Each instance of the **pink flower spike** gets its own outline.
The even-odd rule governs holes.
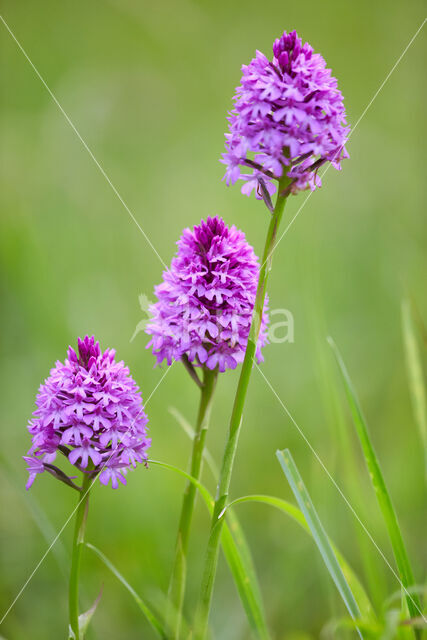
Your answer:
[[[256,186],[257,176],[261,175],[268,190],[284,173],[293,180],[291,190],[292,194],[308,188],[314,189],[321,185],[312,175],[320,162],[330,162],[335,168],[339,168],[341,160],[348,156],[345,146],[350,130],[347,124],[343,98],[337,87],[337,83],[320,54],[313,54],[312,46],[303,43],[295,32],[285,33],[273,43],[273,56],[271,60],[258,52],[248,65],[243,65],[240,85],[236,89],[233,108],[227,117],[229,130],[225,135],[225,150],[220,161],[226,165],[225,181],[228,186],[243,178],[245,182],[241,190],[244,195],[249,195]],[[255,188],[256,197],[260,197],[259,190]],[[247,172],[252,165],[253,172]]]
[[[83,340],[79,339],[77,354],[70,346],[65,363],[57,361],[48,378],[40,387],[36,400],[37,408],[28,426],[32,441],[31,447],[26,457],[28,464],[29,478],[27,488],[31,486],[37,474],[42,473],[45,469],[44,465],[53,463],[58,452],[67,456],[70,463],[81,469],[89,469],[95,474],[103,472],[104,464],[114,466],[122,453],[127,452],[120,464],[120,473],[113,478],[112,483],[116,488],[118,479],[122,484],[127,468],[133,469],[139,463],[144,463],[151,443],[147,433],[147,420],[140,392],[124,363],[115,361],[115,351],[108,349],[103,353],[94,338],[86,336]]]

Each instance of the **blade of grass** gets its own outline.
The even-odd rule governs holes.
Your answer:
[[[408,383],[414,416],[420,435],[421,440],[424,450],[425,472],[427,480],[427,408],[424,379],[420,354],[418,348],[412,317],[410,304],[408,300],[402,301],[402,327],[407,369]]]
[[[251,495],[235,499],[229,504],[226,512],[229,525],[240,551],[246,558],[247,567],[254,567],[251,553],[238,519],[234,512],[230,507],[240,503],[249,502],[257,502],[272,506],[290,517],[311,536],[311,531],[302,512],[295,506],[283,499],[267,495]],[[343,572],[355,596],[361,612],[365,619],[375,621],[376,617],[372,604],[361,582],[345,559],[332,542],[331,543],[337,556]],[[168,409],[191,440],[194,431],[189,423],[177,409],[172,407]],[[217,469],[213,458],[208,449],[205,447],[204,454],[207,465],[216,479]],[[253,568],[253,589],[259,591],[258,582]]]
[[[410,595],[409,588],[414,585],[414,577],[395,510],[392,503],[378,460],[369,435],[366,422],[358,399],[350,377],[338,349],[333,340],[329,336],[328,341],[332,348],[342,376],[348,401],[353,419],[371,479],[384,520],[387,528],[405,596],[410,616],[416,618],[421,612],[421,607],[418,595]],[[418,638],[419,633],[415,632]]]
[[[257,579],[251,561],[251,557],[246,540],[242,534],[241,529],[231,531],[232,524],[229,525],[225,524],[222,532],[221,543],[224,555],[229,566],[232,574],[249,623],[255,636],[264,640],[269,640],[270,636],[265,619],[265,615]]]
[[[306,488],[304,484],[289,450],[285,450],[276,452],[277,457],[308,525],[329,572],[353,620],[360,618],[360,611],[352,591],[346,579],[331,545],[328,537],[319,518]],[[358,633],[361,638],[363,637],[358,628]]]
[[[272,506],[291,518],[294,521],[308,534],[313,537],[311,530],[301,510],[287,501],[273,496],[256,494],[241,497],[234,500],[228,505],[227,512],[228,517],[233,513],[229,508],[241,503],[252,502],[256,502]],[[329,540],[332,547],[337,558],[342,571],[354,595],[362,616],[366,620],[374,621],[376,618],[374,610],[367,594],[359,579],[350,566],[331,540]]]
[[[365,498],[366,488],[359,480],[357,452],[352,439],[353,434],[348,428],[347,417],[335,376],[335,364],[330,357],[329,347],[325,343],[325,322],[321,321],[319,327],[315,317],[316,349],[317,361],[320,369],[318,377],[324,402],[326,423],[332,425],[331,436],[337,444],[336,450],[337,460],[336,472],[342,474],[342,482],[348,493],[353,499],[353,504],[362,521],[366,521],[368,506]],[[355,518],[349,523],[353,531],[347,533],[355,536],[363,566],[363,572],[367,588],[376,610],[380,612],[382,603],[387,594],[387,586],[385,573],[382,566],[378,562],[378,558],[373,556],[373,549],[370,541]],[[322,305],[322,301],[318,299],[319,309]]]
[[[151,626],[158,636],[165,640],[167,640],[168,635],[163,624],[149,606],[138,594],[108,558],[98,548],[91,544],[86,542],[85,546],[95,553],[115,576],[123,585],[131,595]]]
[[[271,496],[255,495],[238,498],[231,503],[227,509],[227,520],[229,526],[225,525],[222,538],[223,551],[229,565],[233,567],[232,572],[240,596],[250,621],[259,617],[256,613],[260,606],[260,595],[258,583],[254,568],[251,554],[239,522],[231,507],[236,504],[250,501],[263,503],[272,506],[291,517],[297,523],[311,536],[311,532],[302,511],[287,501]],[[375,613],[368,597],[362,585],[353,570],[333,544],[332,544],[343,572],[353,591],[364,618],[375,621]],[[196,483],[207,506],[211,510],[213,506],[213,498],[205,488],[200,483]],[[156,462],[166,468],[177,472],[185,477],[189,477],[187,473],[171,465]],[[185,429],[191,436],[191,427],[180,414],[176,412],[185,425]],[[247,589],[246,575],[250,578],[251,588]],[[250,624],[255,631],[254,622]],[[206,450],[206,458],[210,457]],[[211,464],[215,464],[211,457]]]
[[[225,524],[222,533],[221,543],[224,555],[229,566],[250,625],[256,637],[265,640],[270,640],[259,587],[250,552],[242,531],[235,519],[231,521],[231,525]],[[188,473],[172,465],[150,459],[150,463],[175,472],[184,477],[195,485],[199,491],[211,515],[214,507],[214,499],[206,488]],[[234,525],[233,532],[229,528]]]

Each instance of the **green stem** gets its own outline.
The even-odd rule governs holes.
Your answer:
[[[204,640],[206,635],[218,558],[221,534],[224,519],[223,515],[227,502],[234,460],[236,452],[246,396],[253,365],[263,312],[268,277],[272,264],[272,256],[275,246],[277,234],[286,202],[286,195],[282,193],[291,181],[285,176],[279,183],[277,199],[268,230],[260,270],[258,283],[249,336],[233,407],[227,440],[222,461],[207,550],[201,588],[195,621],[195,640]]]
[[[190,529],[197,488],[195,484],[188,481],[184,491],[177,538],[174,562],[169,588],[169,600],[167,616],[167,626],[174,640],[179,638],[185,590],[187,557]],[[190,463],[190,475],[198,481],[200,477],[202,466],[205,441],[209,423],[212,401],[217,379],[217,371],[211,371],[204,366],[203,373],[203,384],[201,388],[201,395]]]
[[[81,640],[79,630],[79,579],[81,560],[81,555],[84,544],[84,536],[86,524],[89,502],[89,495],[91,480],[91,476],[87,473],[83,473],[83,479],[82,486],[76,513],[74,534],[72,552],[72,560],[69,587],[69,607],[70,627],[74,635],[74,640]]]

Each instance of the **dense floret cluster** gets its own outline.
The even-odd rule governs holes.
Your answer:
[[[78,338],[78,352],[70,347],[64,363],[58,361],[47,379],[40,387],[36,400],[37,409],[28,427],[32,440],[32,445],[25,459],[28,463],[29,477],[27,488],[31,486],[37,474],[47,470],[56,475],[65,475],[52,464],[58,452],[64,454],[72,465],[94,476],[99,474],[100,482],[106,485],[111,480],[113,488],[117,488],[119,480],[126,485],[125,475],[128,469],[146,461],[150,440],[147,436],[147,417],[144,412],[141,395],[137,386],[124,363],[115,361],[115,351],[108,349],[102,353],[98,342],[87,336],[82,340]]]
[[[294,31],[276,40],[273,46],[273,57],[271,61],[262,53],[257,51],[256,56],[249,64],[242,67],[243,74],[234,99],[234,107],[229,114],[229,131],[226,135],[226,151],[221,159],[227,166],[225,177],[228,185],[240,179],[245,181],[241,192],[249,195],[254,188],[258,198],[262,197],[261,182],[271,195],[276,189],[275,181],[285,175],[292,179],[289,189],[294,193],[309,188],[313,190],[322,184],[316,170],[327,161],[339,170],[341,159],[349,157],[344,145],[349,135],[342,95],[322,56],[314,52],[308,43],[304,44]]]
[[[205,366],[212,370],[217,367],[222,372],[229,368],[233,369],[243,360],[249,333],[259,274],[259,264],[252,248],[247,242],[243,233],[234,226],[228,227],[220,217],[214,217],[202,222],[192,230],[185,229],[178,243],[178,251],[172,262],[170,270],[164,271],[162,283],[154,289],[158,301],[150,307],[152,319],[147,325],[146,332],[152,336],[149,344],[159,364],[165,359],[169,366],[173,360],[180,360],[184,355],[196,366]],[[267,341],[266,329],[268,317],[265,309],[257,347],[257,359],[262,361],[261,349]]]

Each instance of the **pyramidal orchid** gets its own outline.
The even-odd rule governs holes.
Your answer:
[[[256,356],[268,279],[272,266],[272,255],[276,246],[277,235],[287,198],[290,194],[309,188],[313,190],[321,184],[318,171],[321,166],[328,162],[338,169],[342,159],[348,156],[344,145],[350,132],[346,123],[342,95],[322,56],[315,53],[309,44],[304,44],[295,31],[284,34],[274,42],[271,60],[260,52],[243,70],[242,78],[234,99],[234,106],[229,115],[229,130],[226,134],[226,151],[222,158],[227,168],[225,176],[228,185],[240,179],[244,181],[242,192],[248,196],[254,188],[257,198],[263,199],[272,213],[263,252],[249,334],[232,412],[218,483],[195,622],[195,640],[204,640],[206,636],[218,558],[222,529],[249,381]],[[271,194],[278,191],[274,208],[271,202]]]
[[[163,273],[163,282],[154,289],[158,301],[149,308],[153,319],[147,324],[146,331],[152,337],[146,348],[151,347],[159,365],[164,360],[169,364],[184,357],[195,366],[223,372],[227,369],[234,369],[243,359],[248,338],[259,273],[259,262],[250,244],[246,241],[244,233],[234,226],[228,227],[220,217],[209,217],[192,229],[185,229],[178,243],[178,251],[171,264],[171,268]],[[267,342],[266,331],[268,316],[264,307],[256,355],[258,362],[262,361],[261,349]]]
[[[313,190],[322,184],[317,170],[328,161],[338,170],[341,166],[341,160],[348,157],[345,145],[349,132],[342,95],[337,83],[321,54],[315,53],[308,43],[303,44],[294,30],[290,34],[285,33],[273,43],[273,57],[269,60],[260,50],[249,64],[242,67],[243,74],[234,99],[234,106],[229,115],[229,131],[226,135],[226,150],[221,160],[227,167],[225,177],[228,184],[233,184],[239,179],[243,180],[242,193],[249,195],[254,188],[257,198],[263,197],[259,184],[264,184],[270,195],[276,191],[276,184],[285,176],[290,178],[288,189],[293,193],[309,188]]]
[[[152,318],[145,330],[151,337],[149,344],[158,364],[165,361],[169,366],[174,361],[182,361],[201,388],[200,403],[190,463],[190,473],[196,480],[200,479],[204,446],[217,374],[234,368],[243,361],[250,330],[251,319],[255,302],[259,270],[259,262],[243,233],[234,226],[228,227],[220,217],[209,217],[192,229],[185,229],[178,243],[178,251],[171,264],[171,268],[163,273],[163,282],[154,289],[158,301],[150,307]],[[173,631],[173,638],[179,638],[182,610],[185,592],[187,551],[196,491],[195,483],[188,482],[184,494],[179,524],[174,563],[169,589],[168,625]],[[255,354],[257,361],[262,362],[262,348],[267,342],[268,315],[265,304],[261,313],[260,328]],[[199,377],[197,371],[202,371],[203,382]]]
[[[48,377],[40,387],[36,400],[37,408],[28,428],[32,439],[32,446],[24,458],[28,465],[29,476],[27,490],[31,487],[37,475],[47,471],[61,481],[79,491],[79,499],[77,504],[69,591],[70,633],[76,640],[80,638],[78,591],[80,564],[88,508],[89,492],[97,477],[103,486],[110,483],[114,490],[120,483],[125,484],[128,470],[146,462],[151,441],[147,434],[147,419],[139,389],[124,363],[115,361],[115,351],[108,349],[103,353],[94,338],[86,336],[82,341],[79,337],[77,352],[70,346],[64,363],[58,361]],[[82,474],[82,486],[75,485],[74,478],[56,465],[58,455],[63,456]]]

